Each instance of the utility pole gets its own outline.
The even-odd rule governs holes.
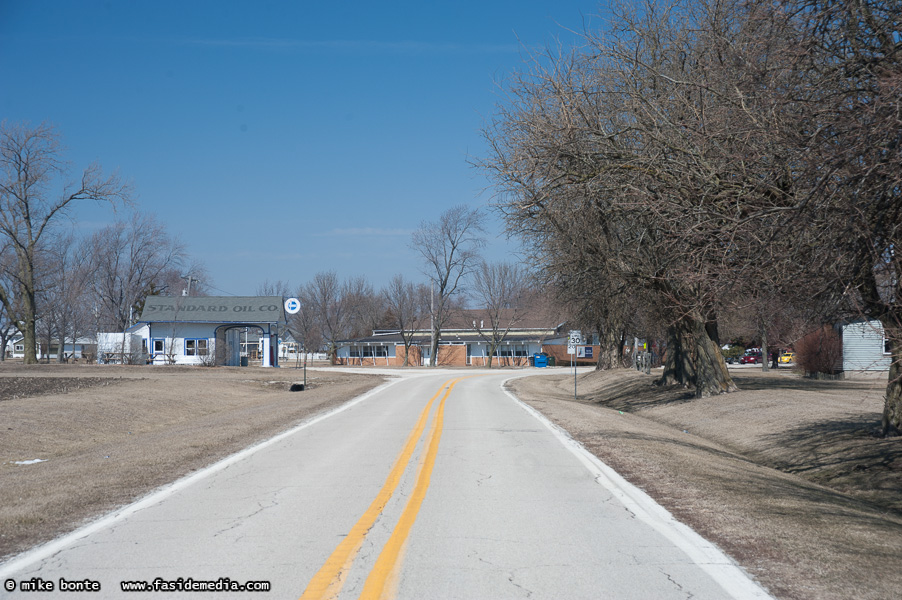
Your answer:
[[[187,280],[187,289],[183,295],[186,296],[190,296],[190,292],[191,286],[192,281],[198,281],[199,283],[199,279],[195,278],[194,279],[192,275],[186,275],[188,276],[183,276],[180,278]]]
[[[438,354],[438,350],[434,343],[435,337],[435,324],[434,301],[434,280],[432,280],[431,285],[430,312],[430,353],[434,348],[436,356]],[[430,364],[427,366],[435,366],[435,357],[430,356]]]

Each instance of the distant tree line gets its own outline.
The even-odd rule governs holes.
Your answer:
[[[540,299],[531,287],[531,274],[518,263],[511,261],[488,262],[479,254],[485,243],[482,221],[484,217],[479,210],[460,205],[445,210],[436,221],[423,222],[411,235],[410,249],[421,255],[424,279],[415,282],[398,273],[379,290],[363,276],[340,279],[335,271],[322,271],[294,290],[286,281],[265,282],[256,289],[259,295],[293,295],[300,300],[301,310],[289,318],[290,330],[302,348],[308,351],[323,350],[334,358],[338,341],[370,336],[376,330],[398,332],[405,348],[405,367],[416,332],[430,331],[429,357],[436,357],[443,331],[455,316],[460,318],[465,309],[472,318],[473,328],[485,341],[489,349],[489,367],[499,344],[527,312],[539,305]]]
[[[58,132],[46,123],[35,127],[4,122],[0,127],[0,359],[5,358],[6,343],[18,330],[23,337],[25,363],[37,362],[38,340],[46,353],[54,342],[59,344],[57,360],[64,360],[64,346],[82,336],[93,337],[97,331],[122,331],[138,319],[145,297],[151,294],[180,294],[186,288],[185,275],[198,283],[191,288],[192,295],[204,295],[204,267],[191,261],[183,244],[171,236],[153,216],[132,211],[132,188],[117,175],[104,175],[99,165],[92,165],[72,179],[64,161]],[[85,232],[74,226],[72,215],[77,206],[90,200],[128,209],[126,218],[92,232]]]
[[[625,329],[661,324],[668,351],[661,382],[682,384],[703,396],[736,390],[720,351],[723,323],[745,319],[766,344],[773,322],[823,324],[842,317],[864,317],[882,322],[892,355],[884,413],[884,432],[902,427],[902,112],[902,26],[902,0],[650,0],[613,4],[613,18],[602,30],[586,29],[577,48],[556,47],[537,56],[505,84],[506,98],[484,133],[491,150],[480,163],[495,180],[497,205],[510,231],[535,248],[545,280],[567,294],[585,320],[598,326],[606,360],[614,360]]]

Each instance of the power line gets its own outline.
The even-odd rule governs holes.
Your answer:
[[[238,296],[238,294],[234,294],[230,292],[225,291],[215,287],[209,284],[206,284],[207,287],[211,289],[222,293],[231,296]]]

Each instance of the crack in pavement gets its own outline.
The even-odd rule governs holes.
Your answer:
[[[516,574],[515,572],[508,572],[508,580],[512,585],[526,593],[526,598],[531,598],[535,592],[514,581]]]
[[[248,520],[265,511],[280,505],[277,501],[272,501],[268,505],[264,505],[262,502],[258,502],[258,509],[247,514],[236,517],[232,520],[231,524],[214,533],[212,537],[215,538],[244,524]]]
[[[676,587],[679,592],[686,594],[686,600],[691,600],[695,595],[691,592],[687,592],[682,585],[678,582],[668,573],[662,569],[658,570]]]

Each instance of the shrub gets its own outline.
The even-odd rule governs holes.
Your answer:
[[[796,363],[807,375],[811,376],[819,373],[828,374],[835,374],[842,371],[842,345],[841,338],[832,327],[825,325],[800,339],[795,345]]]

